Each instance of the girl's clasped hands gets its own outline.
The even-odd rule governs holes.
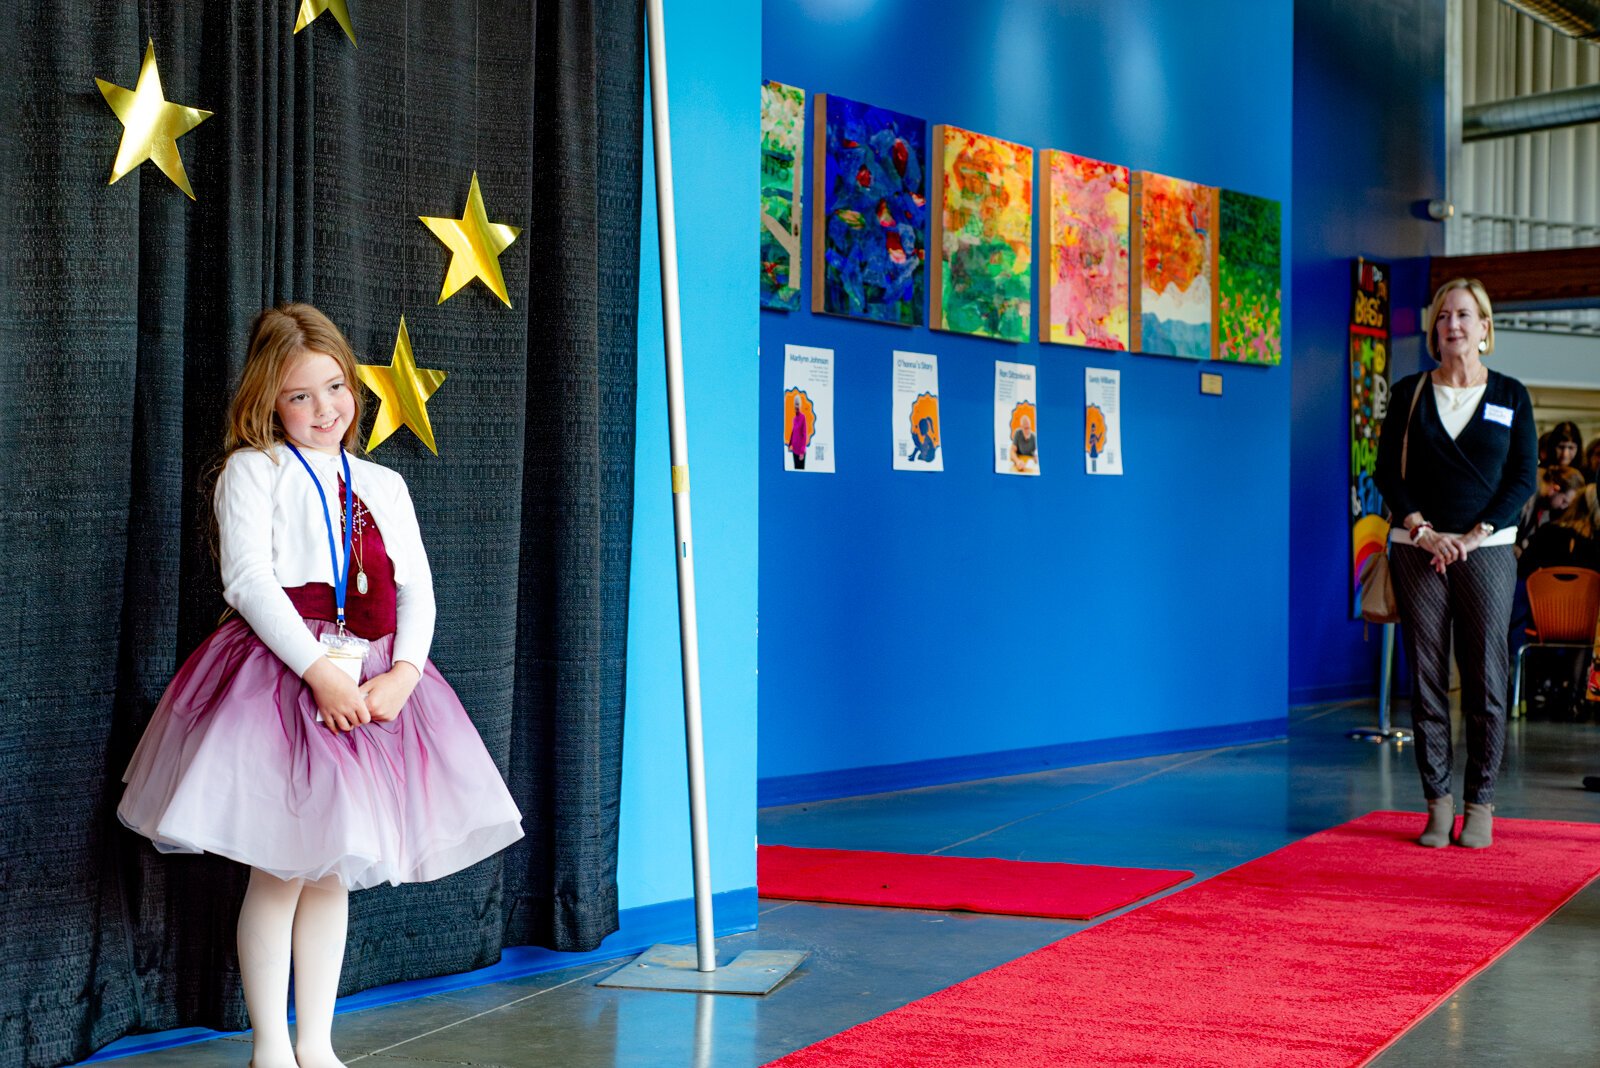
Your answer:
[[[303,678],[310,687],[323,724],[334,732],[348,732],[373,721],[388,722],[395,719],[420,680],[420,674],[408,661],[399,661],[388,671],[373,677],[358,686],[344,671],[324,657],[307,669]]]

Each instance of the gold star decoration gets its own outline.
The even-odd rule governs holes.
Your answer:
[[[212,112],[171,103],[164,98],[154,53],[153,42],[150,38],[135,88],[130,90],[98,78],[96,82],[106,100],[125,128],[109,183],[114,184],[147,160],[151,161],[191,199],[196,199],[175,143],[176,139],[212,116]]]
[[[453,253],[438,303],[442,303],[475,278],[480,280],[510,308],[511,304],[497,257],[520,235],[520,228],[501,223],[489,222],[475,171],[472,175],[465,211],[460,219],[444,217],[418,217]]]
[[[438,450],[425,404],[447,377],[445,371],[417,368],[405,321],[402,314],[391,362],[388,367],[362,364],[356,367],[360,378],[378,397],[380,405],[367,446],[370,453],[403,425],[408,427],[437,456]]]
[[[356,41],[353,25],[347,6],[347,0],[302,0],[293,32],[298,33],[325,12],[331,13],[354,45]]]

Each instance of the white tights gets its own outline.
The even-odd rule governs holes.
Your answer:
[[[343,1068],[331,1045],[332,1016],[345,947],[348,918],[348,890],[332,875],[315,882],[298,879],[285,881],[253,868],[238,922],[238,951],[246,1004],[253,1030],[253,1067],[264,1068]],[[291,959],[294,966],[297,1037],[291,1048],[286,1009]]]

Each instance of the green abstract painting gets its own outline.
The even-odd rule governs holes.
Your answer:
[[[1217,360],[1278,366],[1281,361],[1281,205],[1276,201],[1223,189],[1219,197],[1218,309],[1219,329]]]
[[[805,90],[766,80],[761,87],[761,227],[760,238],[761,276],[761,307],[785,310],[799,309],[799,271],[803,181]]]
[[[1031,341],[1033,151],[1029,147],[946,125],[935,126],[933,175],[938,203],[934,212],[933,258],[938,272],[933,278],[931,321],[935,328],[1016,342]]]

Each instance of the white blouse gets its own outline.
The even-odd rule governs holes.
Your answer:
[[[269,453],[245,447],[229,456],[213,495],[219,530],[221,574],[224,597],[262,641],[299,676],[324,654],[323,646],[309,631],[284,589],[312,583],[334,583],[325,516],[329,516],[306,470],[285,446],[279,444]],[[398,615],[392,659],[408,661],[421,672],[431,645],[436,613],[430,570],[409,493],[401,475],[375,463],[350,456],[351,483],[379,529],[394,567]],[[339,456],[301,449],[322,486],[335,535],[335,551],[343,555],[337,485],[343,471]]]
[[[1451,439],[1455,440],[1477,412],[1487,387],[1487,382],[1475,386],[1465,387],[1452,387],[1434,383],[1433,388],[1436,408],[1441,422]]]

